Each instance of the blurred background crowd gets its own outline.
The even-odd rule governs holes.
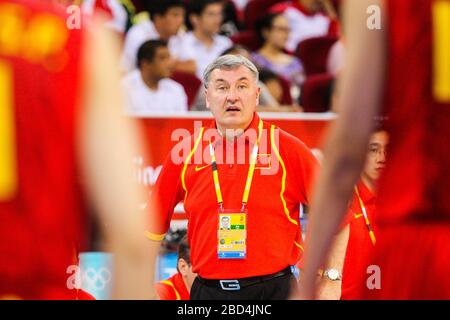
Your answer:
[[[335,94],[334,80],[344,65],[344,41],[339,22],[340,0],[294,0],[290,1],[276,0],[96,0],[72,1],[68,3],[81,5],[84,14],[89,15],[96,10],[103,10],[108,16],[108,26],[122,38],[122,50],[120,68],[123,74],[123,86],[126,98],[126,114],[137,117],[161,115],[167,116],[206,110],[202,82],[202,74],[207,65],[222,54],[240,54],[252,60],[259,67],[261,93],[259,111],[304,112],[320,112],[335,111],[332,106]]]

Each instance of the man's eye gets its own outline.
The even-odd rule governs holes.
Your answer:
[[[238,87],[239,89],[243,89],[247,88],[247,85],[239,85]]]

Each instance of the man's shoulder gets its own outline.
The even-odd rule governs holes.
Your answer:
[[[294,7],[292,1],[283,1],[285,2],[280,2],[275,4],[269,8],[269,12],[274,13],[284,13],[286,10]]]
[[[147,39],[157,39],[159,36],[155,30],[152,22],[150,21],[152,20],[145,20],[141,21],[131,27],[127,33],[126,37],[128,41],[133,41],[133,40],[137,41],[144,38]]]
[[[191,43],[194,42],[196,38],[195,37],[192,31],[188,31],[183,33],[178,33],[176,36],[172,37],[174,42],[178,43],[179,44]]]
[[[126,88],[135,88],[139,81],[140,77],[140,71],[138,70],[134,70],[129,72],[124,76],[123,77],[121,81],[123,86]]]
[[[172,300],[176,299],[176,294],[175,296],[174,288],[168,284],[167,280],[163,280],[155,284],[155,288],[160,299],[161,300]]]
[[[215,42],[217,46],[227,47],[232,45],[232,42],[230,38],[222,35],[216,35],[214,39]]]
[[[205,131],[209,129],[208,123],[206,126],[204,124],[203,126],[194,128],[194,132],[192,133],[187,131],[187,129],[183,129],[182,128],[183,132],[180,131],[179,139],[176,139],[180,142],[172,148],[177,148],[177,146],[179,147],[180,145],[184,147],[189,146],[192,150],[198,142],[199,145],[203,144],[200,142],[202,142]]]
[[[184,89],[182,85],[176,81],[170,78],[165,78],[161,80],[160,81],[160,86],[165,90],[172,90],[180,92],[184,92]],[[172,91],[171,93],[173,93]]]
[[[303,149],[301,150],[307,149],[309,150],[305,143],[299,138],[278,127],[275,125],[273,125],[275,130],[274,129],[275,134],[278,139],[280,145],[280,149],[281,149],[288,151],[293,149],[291,148],[299,149]]]

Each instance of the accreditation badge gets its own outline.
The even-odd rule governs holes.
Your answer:
[[[229,210],[227,211],[218,213],[218,241],[217,250],[219,259],[246,259],[246,251],[247,243],[246,245],[247,233],[247,213],[239,210]]]

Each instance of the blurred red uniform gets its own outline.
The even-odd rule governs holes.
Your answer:
[[[366,221],[364,217],[360,200],[361,200],[367,214],[367,218],[370,223],[371,228],[374,228],[374,220],[376,207],[375,205],[376,197],[361,180],[357,185],[359,197],[355,194],[353,200],[349,209],[345,224],[349,224],[349,238],[347,246],[346,255],[343,270],[341,300],[348,300],[361,299],[359,287],[366,282],[366,271],[369,264],[367,259],[374,247],[370,237]]]
[[[386,2],[389,22],[387,81],[385,107],[389,122],[387,128],[391,138],[389,149],[389,160],[379,185],[379,201],[377,211],[378,242],[375,248],[374,263],[380,267],[381,274],[381,290],[369,290],[368,298],[395,299],[450,299],[450,279],[445,276],[450,267],[450,201],[448,195],[450,188],[450,74],[448,66],[448,41],[450,37],[450,0],[425,0],[421,1],[397,0]]]
[[[51,1],[0,0],[0,92],[0,298],[4,296],[28,299],[77,299],[77,290],[69,290],[66,285],[67,277],[67,267],[77,263],[77,252],[85,246],[83,228],[85,220],[80,207],[80,195],[76,172],[75,149],[76,108],[80,95],[81,32],[77,30],[69,30],[66,26],[66,14],[50,7]]]
[[[167,280],[163,280],[156,284],[156,288],[158,295],[161,300],[190,300],[190,295],[183,280],[181,273],[178,272]]]

